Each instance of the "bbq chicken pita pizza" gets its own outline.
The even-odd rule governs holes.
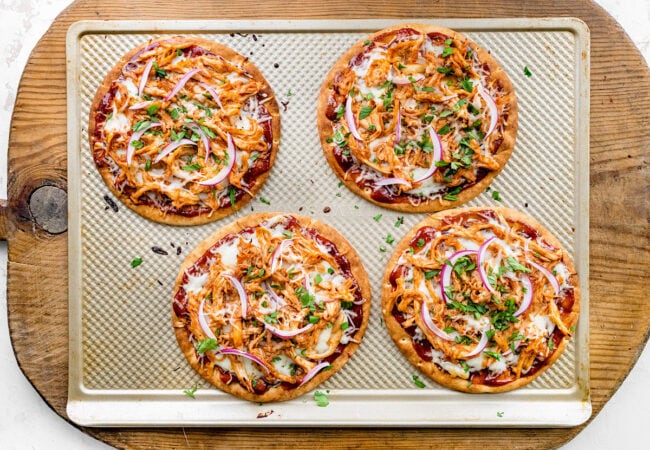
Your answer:
[[[399,244],[386,269],[382,289],[382,311],[387,328],[396,345],[412,364],[439,384],[456,390],[473,393],[509,391],[530,383],[559,358],[574,332],[579,313],[580,293],[576,271],[570,257],[556,238],[535,220],[513,209],[480,207],[448,210],[428,217],[413,228]]]
[[[271,88],[258,69],[247,59],[225,46],[206,39],[179,36],[149,41],[127,53],[108,74],[96,93],[90,109],[89,136],[93,159],[106,185],[124,204],[139,214],[154,221],[174,225],[196,225],[216,220],[237,210],[257,193],[268,176],[275,159],[280,136],[280,122],[278,106]]]
[[[264,213],[250,215],[222,228],[196,247],[182,265],[175,284],[172,313],[174,330],[179,344],[189,363],[200,375],[218,388],[241,398],[258,402],[279,401],[293,398],[311,390],[341,369],[358,347],[364,334],[370,313],[370,289],[366,273],[356,252],[337,231],[321,222],[297,215]]]
[[[318,104],[318,127],[323,151],[333,171],[352,191],[372,202],[391,209],[409,212],[430,212],[455,207],[479,195],[504,167],[513,150],[517,129],[517,102],[513,86],[505,72],[490,54],[465,36],[452,30],[431,25],[407,24],[381,30],[353,45],[336,63],[327,76],[321,88]]]

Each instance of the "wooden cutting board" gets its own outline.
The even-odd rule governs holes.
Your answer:
[[[593,418],[619,387],[643,349],[650,330],[650,310],[646,302],[650,261],[648,157],[650,146],[650,74],[643,59],[618,24],[598,6],[587,0],[568,2],[538,0],[534,2],[473,0],[460,3],[455,0],[427,1],[403,0],[381,1],[319,0],[248,2],[242,0],[160,1],[126,0],[79,0],[64,10],[32,52],[19,87],[10,131],[8,201],[0,201],[0,238],[8,240],[8,312],[10,333],[19,366],[43,398],[59,415],[66,419],[68,363],[66,114],[65,33],[72,22],[90,19],[275,19],[392,18],[578,17],[586,22],[591,31],[591,100],[590,167],[579,168],[590,172],[590,345]],[[539,431],[524,429],[190,429],[173,428],[141,429],[112,429],[80,428],[84,432],[118,448],[142,448],[267,447],[271,448],[302,447],[406,448],[443,446],[454,448],[547,448],[562,445],[581,431],[585,426]]]

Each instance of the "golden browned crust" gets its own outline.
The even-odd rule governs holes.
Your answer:
[[[391,273],[396,266],[400,257],[409,247],[411,241],[415,236],[418,230],[424,227],[430,227],[437,229],[441,226],[446,218],[453,218],[458,215],[475,212],[494,211],[511,223],[517,222],[527,225],[536,231],[542,239],[555,248],[560,250],[562,255],[561,262],[565,264],[571,276],[570,280],[573,290],[574,303],[569,313],[562,314],[562,320],[567,328],[573,328],[577,324],[580,308],[580,290],[574,264],[566,251],[556,237],[536,220],[519,211],[504,207],[475,207],[471,208],[459,208],[439,212],[427,217],[411,229],[400,242],[387,264],[382,283],[382,312],[387,329],[391,337],[399,349],[412,364],[423,373],[439,384],[455,390],[471,393],[496,393],[510,391],[527,385],[539,376],[559,358],[570,341],[571,336],[564,336],[553,352],[542,364],[540,368],[530,375],[523,374],[513,381],[502,385],[489,385],[477,383],[468,383],[468,380],[457,377],[444,370],[436,363],[422,359],[415,350],[411,337],[394,317],[392,312],[395,301],[390,299],[393,289],[390,280]]]
[[[357,42],[344,53],[331,69],[321,87],[318,100],[317,123],[322,149],[330,166],[340,180],[351,190],[358,195],[375,204],[398,211],[419,213],[426,212],[433,212],[458,207],[475,197],[485,190],[496,176],[501,172],[513,151],[518,127],[518,107],[513,84],[503,69],[493,56],[464,35],[450,29],[438,26],[413,23],[406,23],[383,29]],[[496,84],[500,84],[504,93],[508,96],[508,116],[502,136],[503,140],[493,158],[497,161],[498,169],[490,170],[487,175],[473,185],[462,190],[454,201],[446,200],[442,197],[425,199],[418,204],[413,204],[408,201],[403,200],[399,202],[381,202],[372,198],[370,188],[362,189],[351,177],[347,177],[345,172],[338,163],[332,150],[332,145],[326,141],[331,138],[333,131],[332,123],[326,116],[328,100],[337,75],[347,67],[351,59],[363,51],[367,40],[371,41],[378,36],[405,28],[411,28],[424,34],[437,32],[469,43],[478,54],[480,60],[488,64],[491,70],[490,78]],[[504,120],[500,116],[499,121]]]
[[[91,156],[93,152],[94,135],[97,125],[95,115],[102,100],[106,95],[114,82],[120,75],[125,65],[139,52],[152,44],[163,41],[174,44],[191,45],[196,45],[237,64],[264,86],[260,93],[266,94],[271,100],[265,103],[266,108],[271,116],[271,126],[273,138],[271,148],[269,169],[256,177],[253,185],[247,190],[252,196],[245,192],[235,203],[234,207],[229,205],[209,212],[191,216],[170,212],[165,212],[154,206],[135,202],[129,197],[115,187],[109,167],[98,167],[98,171],[106,185],[117,198],[129,208],[142,216],[155,222],[178,226],[199,225],[218,220],[233,213],[248,203],[261,188],[268,177],[273,166],[279,145],[281,125],[280,120],[279,107],[269,84],[256,66],[248,59],[226,46],[210,40],[193,36],[175,36],[152,39],[131,50],[119,60],[109,72],[99,87],[90,106],[88,136],[89,136]]]
[[[182,285],[184,272],[191,266],[216,243],[229,234],[236,234],[247,228],[258,226],[261,222],[277,216],[290,216],[296,219],[301,226],[307,229],[312,229],[335,245],[339,253],[348,259],[350,270],[360,289],[364,302],[362,306],[363,316],[361,325],[343,351],[331,364],[331,368],[320,372],[303,385],[292,389],[287,389],[282,386],[272,387],[262,394],[251,393],[235,380],[227,384],[220,379],[220,370],[210,370],[199,362],[195,348],[190,339],[190,333],[183,320],[178,317],[172,307],[172,322],[178,343],[191,366],[205,379],[221,390],[243,399],[256,402],[282,401],[292,399],[312,390],[340,370],[356,351],[363,337],[368,324],[371,302],[371,290],[367,275],[358,254],[342,235],[329,225],[311,218],[293,214],[273,213],[256,213],[239,219],[223,227],[204,240],[189,254],[181,265],[174,285],[174,295]]]

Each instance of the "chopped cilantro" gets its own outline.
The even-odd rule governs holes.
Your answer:
[[[276,324],[277,322],[277,316],[279,315],[279,311],[274,311],[273,313],[264,316],[264,321],[267,323],[272,324]]]
[[[503,411],[498,411],[497,413],[497,417],[501,417],[499,418],[503,417],[504,413]]]
[[[412,378],[415,385],[420,388],[424,388],[427,386],[420,380],[418,375],[413,375]]]
[[[525,66],[523,70],[525,76],[530,77],[528,78],[532,77],[532,73],[528,67],[529,66]]]
[[[134,149],[141,149],[144,145],[144,143],[140,140],[133,140],[132,142],[131,140],[131,145],[132,145]]]
[[[491,195],[494,200],[501,202],[502,200],[502,199],[499,192],[495,190],[493,191],[492,191]]]
[[[144,119],[137,122],[137,123],[133,125],[132,130],[135,132],[140,131],[150,126],[151,122],[148,120]]]
[[[189,397],[194,398],[195,398],[195,394],[198,389],[198,384],[195,384],[194,386],[188,389],[185,389],[184,388],[183,393]]]
[[[426,242],[423,238],[419,238],[416,243],[417,247],[422,247],[424,246]]]
[[[364,119],[370,115],[374,109],[374,107],[366,106],[362,106],[364,107],[361,107],[359,115],[359,120],[363,120]]]
[[[311,324],[315,324],[319,322],[320,318],[319,316],[311,315],[308,318],[309,323]]]
[[[453,73],[453,70],[451,68],[447,67],[438,67],[437,70],[437,72],[445,74],[449,74]]]
[[[386,252],[387,250],[386,246],[382,245],[381,246],[380,244],[379,249],[382,252]]]
[[[404,220],[404,217],[399,215],[394,225],[395,227],[399,227],[403,224]]]
[[[215,339],[211,338],[206,338],[199,341],[196,345],[196,349],[198,354],[204,354],[206,351],[213,350],[217,349],[218,345],[217,341]]]
[[[341,329],[344,331],[348,329],[349,327],[349,323],[346,321],[341,324]]]
[[[454,51],[452,47],[447,46],[443,48],[442,57],[447,57],[453,54]]]
[[[149,171],[151,168],[151,163],[152,165],[151,159],[147,159],[145,164],[144,169],[145,171]]]
[[[320,284],[322,281],[322,277],[320,273],[317,273],[315,277],[314,281],[316,285]]]
[[[230,204],[232,209],[236,209],[236,205],[235,207],[236,201],[236,192],[234,187],[233,186],[229,186],[228,188],[228,192]]]
[[[382,216],[382,214],[377,214],[377,215],[373,217],[373,220],[377,222],[379,222],[381,220]]]
[[[393,243],[395,239],[394,238],[391,234],[388,234],[385,239],[385,241],[387,244],[391,244]]]
[[[368,126],[367,130],[370,131],[374,131],[376,130],[376,126],[373,124],[372,124]]]
[[[190,172],[193,171],[201,169],[202,167],[200,164],[196,163],[191,165],[185,166],[183,166],[183,170]]]
[[[155,73],[155,75],[160,78],[166,78],[167,76],[167,72],[166,74],[165,70],[161,69],[156,61],[153,62],[153,66]]]
[[[345,109],[342,103],[337,109],[336,112],[336,119],[340,119],[345,113]]]
[[[443,135],[447,134],[451,132],[451,128],[449,124],[446,124],[439,129],[437,131],[438,134]]]
[[[514,257],[508,257],[506,261],[506,263],[511,270],[515,272],[518,272],[531,273],[531,270],[526,267],[518,262]]]
[[[332,275],[336,272],[335,271],[332,267],[328,267],[327,271],[328,273],[328,274]]]
[[[155,115],[158,111],[160,107],[161,106],[157,104],[154,104],[150,105],[146,108],[147,114],[151,116]]]
[[[466,77],[461,81],[461,87],[466,91],[470,93],[473,91],[473,82]]]
[[[424,272],[425,278],[426,280],[430,280],[434,278],[435,276],[439,274],[440,270],[436,269],[427,271]]]
[[[133,259],[130,264],[131,264],[131,267],[134,268],[138,266],[142,263],[143,259],[140,257]]]
[[[498,361],[500,360],[501,356],[501,354],[497,352],[485,351],[483,353],[493,358]]]
[[[320,391],[315,391],[314,395],[314,399],[319,407],[325,407],[329,405],[329,402],[327,398],[326,394]]]
[[[268,205],[270,205],[270,201],[267,199],[263,197],[260,197],[259,199],[261,203]]]
[[[371,41],[369,40],[365,40],[364,43],[364,45],[368,46],[371,45]]]

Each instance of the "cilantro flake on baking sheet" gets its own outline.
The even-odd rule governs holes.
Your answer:
[[[499,192],[495,190],[493,191],[492,191],[491,195],[494,200],[501,202],[502,200],[502,199]]]
[[[503,411],[498,411],[497,413],[497,417],[501,417],[499,418],[503,417],[504,413]]]
[[[315,391],[314,394],[314,399],[319,407],[325,407],[329,405],[329,402],[326,393],[319,391]]]
[[[393,243],[395,239],[394,238],[391,234],[388,234],[385,239],[385,241],[387,244],[391,244]]]
[[[373,220],[377,222],[379,222],[381,220],[382,216],[382,214],[377,214],[377,215],[373,217]]]
[[[529,66],[525,66],[523,70],[524,75],[530,78],[531,76],[532,78],[532,73],[528,67]]]
[[[183,392],[186,395],[194,399],[195,398],[195,394],[198,389],[198,383],[195,384],[195,385],[188,389],[184,389]]]
[[[130,262],[132,268],[134,268],[138,266],[142,263],[143,259],[141,257],[137,257],[132,260],[131,263]]]
[[[398,216],[396,221],[394,225],[396,227],[400,227],[402,225],[404,221],[404,217],[402,216]]]
[[[415,385],[420,388],[424,388],[427,386],[420,380],[418,375],[413,375],[412,378]]]
[[[259,199],[261,203],[268,205],[270,205],[270,201],[267,199],[263,197],[260,197]]]

